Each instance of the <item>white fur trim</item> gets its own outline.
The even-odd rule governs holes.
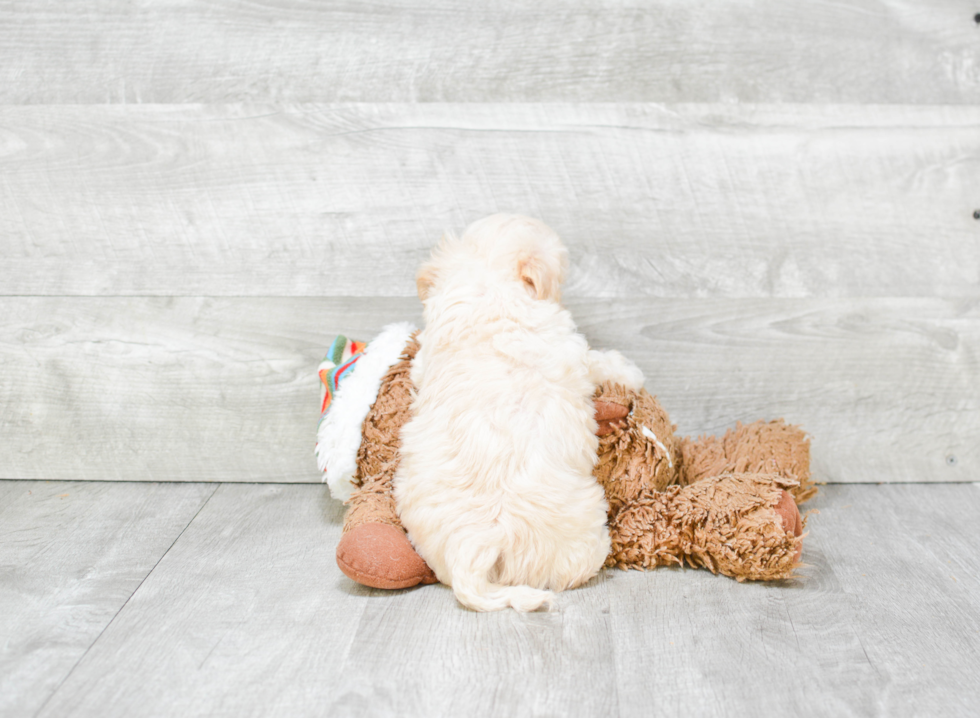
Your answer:
[[[356,456],[361,443],[363,422],[376,399],[384,376],[399,359],[416,327],[408,322],[390,324],[368,345],[349,376],[342,381],[332,401],[328,412],[318,429],[315,451],[319,469],[324,473],[323,480],[328,484],[332,497],[346,502],[355,488],[353,477],[356,470]]]

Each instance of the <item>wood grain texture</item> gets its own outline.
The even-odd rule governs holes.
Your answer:
[[[369,599],[346,661],[336,678],[337,691],[326,702],[329,715],[358,716],[449,716],[472,715],[526,716],[613,715],[618,703],[610,631],[609,598],[603,584],[607,575],[601,574],[581,590],[560,595],[561,613],[537,613],[523,616],[511,611],[493,614],[476,614],[460,607],[450,589],[440,584],[418,590],[393,593],[364,589]]]
[[[136,716],[140,715],[227,716],[325,714],[324,703],[339,686],[335,678],[355,646],[356,631],[369,601],[337,568],[333,554],[341,532],[342,505],[330,499],[325,486],[222,485],[130,602],[130,610],[121,613],[39,716],[90,715]]]
[[[875,677],[866,684],[877,701],[864,698],[882,715],[924,715],[938,709],[948,715],[973,713],[980,699],[980,680],[976,668],[980,659],[980,576],[976,559],[980,552],[976,523],[980,485],[966,486],[881,486],[869,494],[842,486],[811,525],[811,532],[822,531],[839,538],[824,543],[824,562],[833,568],[842,585],[849,587],[857,608],[854,622],[866,627],[858,633]]]
[[[4,2],[0,9],[0,103],[11,104],[351,101],[574,101],[898,103],[969,104],[980,98],[980,56],[973,19],[977,6],[965,0],[932,0],[927,6],[891,0],[789,4],[775,0],[664,0],[648,4],[634,0],[458,3],[447,0],[408,0],[369,5],[298,0],[211,0],[133,5],[122,0],[100,0],[75,7],[50,0],[30,3]]]
[[[761,714],[831,716],[969,714],[980,691],[975,669],[980,628],[978,538],[971,528],[980,505],[978,485],[968,485],[827,486],[816,500],[803,555],[808,566],[797,581],[769,584],[742,584],[698,570],[606,571],[584,588],[560,594],[556,612],[475,614],[462,609],[443,585],[388,592],[362,588],[342,577],[332,560],[342,512],[321,486],[223,485],[51,699],[38,716],[250,715],[425,716],[474,715],[624,716],[642,714],[737,716]]]
[[[369,105],[81,107],[0,107],[0,236],[5,237],[0,292],[7,295],[316,296],[414,296],[414,271],[441,234],[494,211],[520,212],[540,217],[556,228],[572,250],[567,297],[976,296],[980,293],[980,223],[973,219],[980,173],[980,107],[641,105],[451,105]]]
[[[665,715],[785,715],[840,716],[969,714],[975,708],[980,686],[976,673],[980,635],[980,600],[976,591],[977,567],[965,568],[980,547],[974,527],[980,496],[977,485],[907,486],[827,486],[814,505],[820,512],[810,518],[803,559],[809,565],[802,579],[782,586],[725,582],[691,571],[657,571],[638,578],[619,575],[610,588],[620,705],[655,706]],[[644,671],[653,655],[657,668]]]
[[[973,481],[980,473],[980,307],[975,300],[901,299],[653,300],[619,300],[571,305],[580,329],[595,346],[622,349],[644,369],[647,389],[658,396],[683,434],[720,434],[735,423],[782,417],[805,428],[812,438],[812,467],[817,481],[860,482]]]
[[[57,689],[216,489],[212,484],[169,484],[30,482],[0,481],[0,713],[8,718],[34,715]]]
[[[0,477],[130,480],[318,482],[313,450],[320,387],[314,370],[336,332],[368,340],[390,321],[420,320],[420,304],[402,299],[258,298],[7,298],[0,300],[5,323],[0,328]],[[574,300],[567,304],[593,346],[623,350],[645,370],[648,390],[658,395],[683,434],[720,433],[737,422],[781,417],[804,426],[813,438],[813,465],[817,480],[839,482],[973,481],[980,473],[980,305],[974,300],[906,299]]]
[[[377,301],[324,300],[293,298],[215,299],[189,298],[5,298],[1,311],[6,319],[0,331],[4,381],[0,383],[2,454],[0,477],[170,481],[320,481],[313,452],[319,409],[319,382],[315,370],[336,333],[370,339],[391,321],[420,319],[421,305],[397,300]]]

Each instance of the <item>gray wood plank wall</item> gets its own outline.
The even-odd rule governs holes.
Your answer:
[[[394,298],[154,298],[6,298],[7,321],[0,331],[0,355],[8,381],[0,386],[0,432],[12,450],[3,457],[7,472],[19,477],[175,481],[318,481],[312,451],[320,391],[314,369],[324,350],[324,330],[369,338],[389,321],[420,321],[417,302]],[[643,299],[569,300],[581,329],[598,348],[618,347],[635,359],[683,434],[720,433],[739,420],[782,417],[802,425],[811,433],[814,468],[820,480],[859,482],[976,480],[980,459],[975,347],[980,343],[980,301],[935,298],[879,299]]]
[[[441,234],[495,211],[518,211],[540,217],[555,226],[569,245],[574,263],[565,295],[590,297],[931,296],[980,296],[980,225],[973,219],[980,173],[980,107],[693,106],[557,104],[387,105],[0,108],[0,229],[8,250],[0,275],[3,294],[140,295],[414,296],[414,270]]]
[[[572,250],[573,266],[565,296],[595,345],[620,348],[639,362],[683,433],[718,433],[736,421],[783,415],[811,431],[817,479],[828,481],[975,481],[980,467],[980,220],[980,46],[975,6],[961,0],[916,5],[894,0],[789,5],[775,0],[518,4],[233,2],[198,1],[135,7],[119,0],[103,0],[67,9],[59,3],[0,3],[0,478],[208,481],[317,481],[311,450],[318,398],[314,366],[336,331],[368,339],[388,320],[419,317],[411,277],[438,234],[496,210],[538,215],[559,230]]]
[[[58,0],[0,5],[0,27],[8,28],[0,49],[0,101],[6,104],[58,104],[345,101],[470,102],[568,101],[587,102],[745,102],[971,104],[980,94],[980,57],[973,19],[977,5],[966,0],[931,0],[924,4],[892,0],[852,0],[846,3],[789,4],[778,0],[661,0],[652,3],[618,0],[456,3],[451,0],[398,0],[381,4],[279,0],[217,2],[212,0],[133,6],[120,0],[96,0],[64,11]]]

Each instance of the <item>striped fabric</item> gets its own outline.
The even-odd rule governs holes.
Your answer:
[[[351,340],[344,336],[338,335],[318,368],[318,372],[322,385],[321,419],[328,411],[333,398],[343,379],[350,375],[359,359],[363,356],[366,343]]]

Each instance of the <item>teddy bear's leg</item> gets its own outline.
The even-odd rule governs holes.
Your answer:
[[[782,487],[787,482],[779,476],[758,474],[729,474],[704,479],[688,486],[673,486],[662,492],[644,490],[631,504],[623,506],[610,523],[612,549],[606,565],[627,568],[646,569],[664,565],[692,565],[741,580],[773,580],[790,578],[799,564],[804,523],[793,500]]]
[[[366,481],[352,495],[345,517],[343,535],[337,547],[336,560],[343,573],[356,582],[375,588],[396,589],[437,582],[435,575],[413,548],[397,516],[390,478],[385,475]]]
[[[703,436],[696,440],[686,437],[680,440],[680,462],[678,484],[689,485],[708,477],[729,473],[758,473],[777,474],[796,483],[785,487],[799,504],[815,496],[817,491],[810,474],[810,449],[807,435],[798,427],[778,420],[769,422],[760,421],[747,425],[738,423],[735,429],[729,429],[723,437]]]
[[[644,390],[633,391],[614,383],[602,383],[594,396],[600,438],[595,476],[604,489],[609,505],[611,518],[623,504],[629,504],[643,489],[660,490],[676,482],[676,469],[680,454],[673,427],[666,413],[656,400]]]
[[[411,545],[398,517],[391,484],[398,464],[399,438],[400,428],[409,417],[412,386],[409,378],[411,361],[418,349],[417,342],[413,336],[399,362],[392,366],[384,378],[377,397],[362,425],[362,442],[357,455],[356,488],[349,500],[344,522],[343,535],[337,547],[336,558],[339,567],[351,579],[366,586],[388,589],[406,588],[422,583],[437,582],[435,575]]]

